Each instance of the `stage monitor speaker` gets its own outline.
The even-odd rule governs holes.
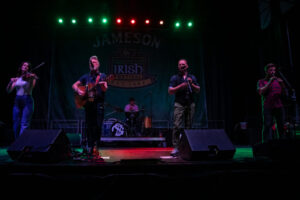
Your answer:
[[[8,147],[7,151],[10,157],[14,160],[22,161],[27,162],[42,162],[40,163],[56,162],[68,159],[71,157],[71,152],[70,143],[64,131],[62,130],[25,130],[21,136],[20,136]]]
[[[234,146],[223,129],[185,129],[180,141],[179,148],[179,152],[180,157],[186,160],[200,160],[221,159],[219,160],[226,159],[232,159],[236,150]]]
[[[279,140],[273,140],[263,143],[259,143],[254,145],[253,148],[253,153],[254,157],[258,158],[262,157],[266,157],[270,158],[274,160],[295,160],[299,161],[300,159],[300,140],[298,139],[283,139]]]

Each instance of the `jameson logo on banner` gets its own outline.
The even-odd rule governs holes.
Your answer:
[[[146,46],[152,47],[156,49],[160,47],[160,42],[159,38],[154,35],[148,33],[128,32],[117,32],[119,33],[103,34],[102,33],[101,37],[96,37],[96,40],[93,46],[95,48],[103,47],[106,46],[111,45],[130,44]]]
[[[110,68],[111,73],[115,75],[115,79],[111,82],[110,81],[110,86],[112,86],[122,88],[132,88],[143,87],[148,86],[154,83],[155,79],[150,75],[148,74],[147,59],[146,57],[128,57],[116,56],[111,59],[112,60],[111,69]]]
[[[147,34],[128,32],[117,32],[119,33],[104,34],[100,37],[96,37],[96,41],[93,46],[95,48],[99,48],[110,45],[115,45],[115,48],[111,56],[111,62],[109,68],[110,73],[115,75],[115,79],[108,84],[111,86],[121,88],[136,88],[143,87],[151,85],[155,82],[155,78],[149,74],[149,68],[148,64],[149,56],[145,51],[145,48],[140,48],[140,46],[146,46],[157,49],[160,45],[160,40],[155,36],[151,34]]]

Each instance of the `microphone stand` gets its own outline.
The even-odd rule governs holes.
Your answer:
[[[152,119],[152,91],[148,92],[144,97],[148,97],[146,96],[150,95],[150,116]]]
[[[293,89],[291,85],[287,80],[286,78],[281,71],[277,70],[277,71],[282,78],[291,90],[292,89]]]
[[[142,131],[144,136],[147,135],[149,135],[149,131],[151,135],[152,129],[152,122],[153,106],[153,101],[152,99],[153,95],[151,90],[150,92],[149,92],[145,95],[144,96],[145,99],[149,94],[150,98],[150,116],[148,116],[146,115],[145,117],[145,109],[143,109],[143,116],[144,124],[143,131]],[[151,126],[149,128],[145,128],[146,124],[146,118],[150,118],[150,119],[149,123],[151,123],[146,125],[149,126],[147,125]],[[147,134],[146,132],[145,130],[147,130]]]
[[[293,115],[292,119],[294,128],[294,134],[296,134],[296,126],[300,123],[299,116],[299,111],[297,101],[296,94],[295,90],[287,80],[285,76],[284,76],[282,72],[278,71],[277,71],[281,77],[285,82],[288,86],[289,90],[290,88],[292,92],[292,95],[290,96],[292,103],[294,112]]]

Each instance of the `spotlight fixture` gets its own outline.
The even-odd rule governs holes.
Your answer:
[[[122,23],[122,19],[121,18],[117,18],[116,21],[117,24],[121,24]]]
[[[104,24],[107,24],[108,23],[108,19],[105,17],[103,17],[101,21],[103,25]]]
[[[72,24],[76,24],[77,22],[78,21],[74,18],[72,18],[71,21]]]
[[[175,28],[179,28],[181,25],[182,24],[178,21],[176,21],[174,25],[175,25]]]
[[[92,24],[93,23],[93,19],[94,18],[90,17],[86,20],[88,20],[88,23]]]
[[[136,24],[136,21],[133,17],[130,21],[130,22],[132,25]]]
[[[63,18],[58,18],[58,22],[59,24],[63,24],[64,21]]]

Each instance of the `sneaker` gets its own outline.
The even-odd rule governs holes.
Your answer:
[[[99,157],[100,155],[100,154],[97,147],[95,145],[92,150],[92,155],[95,157]]]
[[[99,156],[99,152],[96,146],[92,146],[94,147],[88,147],[87,152],[88,150],[87,155],[89,157]]]
[[[171,156],[175,157],[179,155],[179,151],[177,147],[176,147],[172,150],[171,155]]]
[[[97,162],[104,162],[104,160],[101,156],[101,154],[98,149],[97,146],[95,146],[93,147],[92,156],[92,160],[96,161]]]

